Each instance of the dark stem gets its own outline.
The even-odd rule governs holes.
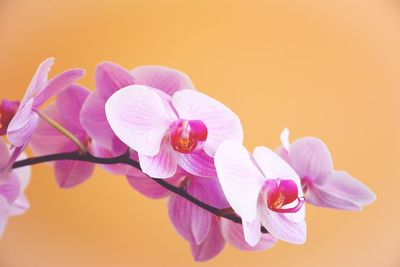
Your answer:
[[[139,162],[136,161],[130,158],[128,154],[123,154],[119,156],[111,158],[102,158],[94,156],[88,153],[83,154],[77,151],[76,152],[72,152],[53,154],[35,157],[30,158],[18,161],[13,164],[13,168],[18,168],[26,166],[33,165],[41,163],[54,161],[61,160],[69,160],[84,161],[93,163],[110,165],[113,164],[126,164],[137,169],[141,170]],[[174,193],[182,197],[196,205],[212,213],[217,216],[226,218],[236,223],[242,223],[241,218],[233,214],[231,208],[219,209],[209,205],[187,193],[184,189],[173,185],[169,183],[162,179],[158,179],[149,177],[151,179],[161,186]],[[268,233],[268,231],[263,227],[261,227],[262,233]]]

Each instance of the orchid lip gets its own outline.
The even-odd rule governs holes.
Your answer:
[[[207,138],[208,133],[207,128],[203,122],[199,120],[189,120],[181,119],[173,122],[169,127],[170,137],[170,141],[172,148],[176,151],[184,154],[188,154],[197,152],[201,150]]]
[[[275,212],[282,213],[294,213],[301,209],[304,203],[304,198],[300,198],[298,195],[298,188],[297,184],[293,181],[288,179],[271,179],[267,180],[264,186],[264,191],[266,198],[266,203],[269,209]],[[294,207],[286,208],[284,207],[295,202],[297,199],[297,203]]]

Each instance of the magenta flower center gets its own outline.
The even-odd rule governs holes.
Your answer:
[[[9,124],[15,115],[17,111],[20,104],[20,102],[18,101],[9,101],[5,99],[3,99],[0,106],[0,136],[4,135],[7,133],[7,129]]]
[[[264,191],[266,195],[266,201],[268,208],[275,212],[284,213],[293,213],[298,211],[302,206],[304,201],[298,197],[298,188],[295,182],[291,180],[279,179],[271,179],[267,180],[264,186]],[[298,201],[296,205],[289,208],[284,207],[291,204],[296,201]]]
[[[195,152],[202,148],[205,141],[206,141],[208,133],[207,128],[203,122],[199,120],[186,120],[182,119],[174,122],[169,126],[170,132],[170,142],[174,150],[178,152],[187,154],[190,153]]]

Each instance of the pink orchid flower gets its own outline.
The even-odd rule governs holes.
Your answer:
[[[291,144],[288,141],[289,132],[286,128],[281,135],[281,139],[283,146],[278,149],[278,153],[293,167],[300,176],[303,190],[305,195],[305,199],[307,202],[317,206],[331,208],[346,210],[361,210],[363,206],[368,205],[375,201],[376,197],[374,193],[366,186],[344,171],[337,171],[333,169],[332,157],[326,145],[320,139],[313,137],[309,137],[298,139]]]
[[[89,94],[88,90],[77,85],[72,85],[57,95],[55,102],[48,106],[43,113],[52,119],[75,136],[82,144],[89,145],[91,140],[81,125],[79,119],[80,111],[83,103]],[[70,152],[78,150],[77,146],[68,138],[43,120],[41,120],[32,137],[31,144],[32,150],[37,155],[43,155],[55,153]],[[77,185],[87,180],[92,175],[95,165],[91,163],[78,161],[61,160],[54,163],[55,177],[60,187],[65,188],[69,188]]]
[[[7,137],[11,144],[16,147],[25,147],[29,141],[31,136],[39,121],[39,115],[34,111],[37,111],[41,105],[51,97],[66,88],[84,75],[84,71],[79,69],[74,69],[66,71],[48,80],[48,74],[54,62],[54,58],[48,58],[40,64],[33,78],[30,83],[26,92],[16,112],[13,114],[15,107],[19,103],[15,102],[13,104],[13,108],[0,109],[0,111],[5,112],[8,121],[2,125],[7,127]]]
[[[139,153],[139,160],[143,171],[150,176],[157,178],[167,178],[173,176],[176,171],[178,165],[190,173],[198,176],[211,177],[215,176],[215,170],[212,158],[221,141],[233,139],[242,142],[243,136],[242,129],[239,118],[230,110],[221,103],[202,93],[192,90],[182,90],[175,92],[171,98],[161,91],[144,86],[133,85],[123,88],[112,95],[106,103],[106,115],[111,127],[120,140]]]
[[[8,174],[5,180],[2,176],[1,179],[6,181],[0,185],[0,238],[3,233],[9,217],[19,215],[24,213],[29,207],[29,203],[26,198],[24,192],[29,182],[30,178],[30,167],[24,167],[16,169],[13,170],[9,169],[9,172],[2,172],[1,176],[6,173]],[[0,168],[10,168],[9,162],[11,155],[9,150],[6,144],[0,138]],[[22,154],[20,158],[25,158]]]
[[[117,156],[127,151],[128,146],[121,142],[110,127],[105,114],[105,105],[109,97],[114,93],[127,86],[136,84],[149,86],[160,90],[170,95],[179,90],[184,89],[194,89],[192,82],[186,74],[176,70],[160,66],[141,66],[136,68],[130,72],[122,67],[113,63],[107,62],[103,62],[96,67],[95,74],[96,91],[92,92],[85,102],[81,114],[81,122],[84,128],[99,146],[96,152],[99,156]],[[125,174],[130,170],[126,166],[116,165],[110,166],[103,166],[111,172],[119,174]]]
[[[301,187],[300,179],[294,170],[283,160],[276,153],[265,147],[256,147],[252,155],[237,141],[226,141],[220,145],[215,156],[215,162],[218,175],[223,191],[228,201],[233,209],[242,219],[245,239],[249,245],[254,246],[258,243],[261,237],[260,225],[263,225],[269,232],[275,238],[296,244],[304,243],[306,238],[305,209],[302,199],[303,195]]]

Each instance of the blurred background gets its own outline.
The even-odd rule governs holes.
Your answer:
[[[179,69],[189,74],[197,88],[223,102],[240,116],[245,130],[245,144],[250,149],[257,145],[277,147],[281,130],[286,126],[291,130],[291,139],[311,135],[319,137],[325,141],[333,153],[335,168],[346,170],[373,189],[377,195],[377,201],[360,213],[329,210],[307,206],[308,239],[305,245],[297,246],[279,242],[272,250],[253,253],[238,251],[229,246],[212,261],[199,264],[192,260],[188,243],[176,233],[168,218],[165,200],[149,200],[129,187],[124,177],[112,176],[99,168],[91,179],[79,187],[64,191],[57,187],[50,166],[42,165],[33,167],[33,178],[27,193],[33,207],[24,216],[12,218],[0,243],[0,267],[62,267],[195,266],[298,267],[369,266],[400,267],[400,159],[399,155],[400,113],[400,7],[399,1],[346,0],[324,1],[236,1],[232,0],[208,1],[61,0],[0,0],[0,97],[11,99],[21,98],[38,64],[49,55],[57,59],[52,74],[71,67],[84,67],[88,72],[81,84],[93,89],[93,69],[99,61],[110,60],[129,68],[145,64],[165,65]]]

